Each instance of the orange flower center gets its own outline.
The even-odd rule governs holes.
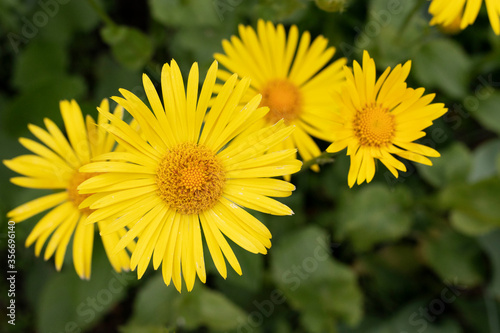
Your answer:
[[[390,113],[388,109],[375,104],[365,106],[362,110],[357,111],[353,124],[355,134],[361,145],[376,147],[379,147],[390,143],[394,136],[395,128],[394,116]]]
[[[222,195],[225,182],[225,173],[222,164],[213,151],[204,146],[191,143],[183,143],[170,150],[159,164],[156,177],[159,195],[170,207],[185,215],[198,214],[211,208],[216,204]]]
[[[286,124],[288,124],[299,116],[301,109],[302,100],[300,91],[297,86],[287,80],[278,79],[269,82],[261,91],[262,99],[260,106],[267,106],[270,110],[266,117],[266,119],[269,123],[274,124],[279,120],[284,119]]]
[[[77,189],[80,184],[86,180],[92,177],[101,174],[99,173],[81,173],[76,170],[73,176],[70,180],[68,188],[67,188],[69,200],[73,203],[76,208],[87,198],[93,193],[87,194],[79,194]],[[79,210],[83,213],[89,214],[95,211],[89,208],[84,208]]]

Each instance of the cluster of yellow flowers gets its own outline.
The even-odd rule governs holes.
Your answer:
[[[346,148],[351,161],[348,177],[348,186],[373,180],[377,159],[396,176],[406,168],[395,156],[430,165],[429,157],[439,157],[438,151],[414,142],[425,135],[424,129],[447,111],[444,105],[432,103],[434,95],[424,95],[424,89],[408,88],[405,81],[410,71],[410,61],[393,69],[387,68],[377,80],[374,61],[365,50],[361,65],[355,61],[350,69],[344,58],[331,62],[335,49],[321,36],[313,40],[307,31],[300,36],[295,25],[286,34],[284,27],[260,20],[256,28],[240,25],[238,36],[222,42],[224,54],[217,54],[199,91],[199,72],[196,62],[191,68],[186,84],[175,61],[165,64],[161,73],[161,98],[148,76],[142,76],[148,105],[128,90],[120,90],[122,97],[112,97],[118,105],[111,113],[107,99],[100,104],[97,122],[90,115],[84,119],[76,101],[61,101],[60,108],[67,136],[49,119],[45,119],[46,130],[30,124],[29,129],[42,143],[21,137],[20,143],[33,153],[4,161],[5,165],[23,176],[11,178],[14,184],[25,187],[57,190],[54,194],[47,195],[19,206],[8,213],[10,219],[19,222],[50,209],[34,228],[26,241],[27,246],[34,244],[37,257],[47,240],[44,259],[54,256],[57,269],[61,268],[69,241],[73,235],[73,263],[80,278],[90,279],[95,223],[98,228],[108,257],[115,270],[137,270],[139,279],[152,261],[155,270],[161,265],[165,284],[173,284],[181,292],[183,279],[188,291],[192,290],[197,275],[203,283],[206,279],[202,233],[216,268],[223,277],[227,275],[226,260],[238,274],[243,274],[240,265],[226,238],[250,252],[266,254],[271,245],[271,232],[246,209],[277,215],[292,215],[292,209],[272,198],[289,196],[296,187],[287,180],[302,167],[297,151],[303,161],[311,161],[322,153],[312,137],[331,143],[326,152],[337,152]],[[122,120],[123,108],[134,118],[131,124]],[[318,171],[319,167],[312,162],[312,169]]]

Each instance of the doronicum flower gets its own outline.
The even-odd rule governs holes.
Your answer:
[[[226,54],[215,54],[215,58],[229,71],[222,70],[218,72],[219,79],[226,80],[233,73],[251,78],[251,85],[246,95],[242,98],[242,102],[248,102],[257,92],[263,96],[260,106],[267,106],[270,110],[266,116],[247,129],[249,133],[273,124],[282,118],[287,125],[295,125],[296,129],[288,139],[276,146],[274,150],[296,147],[303,160],[307,161],[322,154],[313,137],[331,142],[333,123],[330,116],[333,105],[332,94],[344,80],[342,68],[346,63],[346,59],[342,58],[326,66],[335,54],[335,47],[328,47],[328,40],[321,36],[317,37],[311,44],[310,32],[304,32],[299,40],[298,28],[294,25],[290,28],[287,38],[283,25],[279,24],[275,27],[272,23],[259,20],[257,26],[257,32],[250,26],[239,25],[239,37],[233,36],[230,41],[225,40],[221,43]],[[319,170],[318,165],[313,165],[312,170]],[[221,88],[217,85],[216,92]]]
[[[437,24],[444,26],[450,26],[457,18],[461,20],[460,29],[464,29],[468,26],[474,23],[482,6],[483,0],[432,0],[429,9],[429,13],[433,15],[431,22],[432,25]],[[500,35],[500,1],[496,0],[485,0],[487,11],[492,28],[496,35]]]
[[[424,129],[431,125],[433,120],[444,114],[447,110],[443,104],[431,103],[435,96],[434,94],[424,95],[424,88],[414,89],[408,88],[405,81],[410,71],[411,64],[410,60],[402,66],[398,64],[392,71],[388,67],[376,81],[376,69],[374,61],[365,50],[363,56],[363,68],[354,60],[352,69],[345,67],[346,81],[342,88],[341,92],[335,95],[336,103],[340,105],[340,109],[334,112],[334,118],[337,123],[334,142],[327,148],[327,152],[337,152],[347,147],[347,153],[350,157],[350,168],[348,176],[348,183],[351,188],[357,180],[358,185],[365,181],[370,183],[375,173],[375,159],[380,160],[397,179],[399,171],[406,171],[405,165],[397,159],[393,155],[424,164],[433,165],[427,157],[439,157],[440,155],[435,149],[413,142],[425,136]]]
[[[11,182],[19,186],[30,188],[55,190],[55,193],[46,195],[26,203],[8,212],[7,216],[15,222],[20,222],[49,209],[51,209],[35,226],[26,240],[26,247],[35,243],[35,253],[38,257],[46,241],[50,238],[45,250],[44,259],[48,260],[55,252],[55,264],[57,271],[61,269],[68,244],[73,235],[73,261],[76,272],[83,279],[89,279],[91,274],[91,265],[94,237],[94,226],[84,223],[92,210],[87,208],[79,209],[79,205],[88,195],[79,195],[77,188],[81,182],[96,174],[80,173],[78,169],[89,162],[95,156],[112,151],[116,143],[113,137],[97,126],[92,117],[88,115],[85,120],[77,103],[73,101],[61,101],[60,108],[69,141],[55,123],[48,119],[43,119],[47,130],[34,125],[28,125],[29,129],[42,143],[26,138],[20,138],[20,143],[34,154],[22,155],[10,160],[4,160],[3,163],[9,168],[24,176],[11,178]],[[129,256],[125,250],[112,255],[111,251],[125,233],[125,229],[121,228],[103,237],[102,241],[110,262],[116,271],[129,270]],[[109,105],[107,100],[103,100],[100,107],[102,113],[98,118],[98,124],[102,125],[107,122],[105,115],[109,114]],[[97,223],[100,230],[110,222],[109,221],[101,220]],[[114,110],[115,117],[120,117],[123,112],[122,107]]]
[[[161,74],[162,103],[150,79],[144,74],[143,83],[151,110],[135,95],[124,89],[120,90],[124,98],[115,96],[114,100],[126,109],[138,123],[142,136],[116,116],[103,113],[111,122],[105,127],[127,151],[110,153],[102,156],[96,162],[82,166],[80,172],[105,172],[82,183],[79,188],[81,193],[97,192],[81,204],[97,210],[89,216],[88,223],[111,217],[115,221],[101,234],[106,234],[127,226],[129,230],[116,246],[116,252],[121,250],[137,237],[137,245],[131,256],[131,268],[138,271],[138,278],[142,277],[152,258],[154,270],[162,264],[162,276],[168,286],[172,280],[176,288],[181,291],[183,277],[189,292],[193,288],[196,274],[204,284],[206,277],[202,239],[202,231],[215,266],[223,278],[227,276],[225,257],[234,270],[241,275],[242,269],[225,237],[250,252],[266,254],[271,245],[271,232],[245,208],[276,215],[291,215],[291,209],[270,197],[287,197],[294,190],[294,186],[282,180],[270,178],[300,171],[302,163],[295,159],[296,149],[288,149],[268,154],[263,154],[291,135],[294,128],[281,121],[253,133],[244,132],[247,127],[262,120],[266,115],[268,108],[258,108],[262,96],[256,95],[244,107],[240,101],[247,91],[250,81],[247,77],[238,82],[237,75],[232,75],[223,86],[207,115],[207,108],[212,95],[217,73],[217,61],[211,65],[198,97],[199,74],[196,62],[191,68],[186,90],[177,63],[173,59],[171,65],[165,64]]]

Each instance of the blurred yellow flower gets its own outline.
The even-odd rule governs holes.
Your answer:
[[[270,107],[270,112],[264,118],[247,128],[248,133],[273,124],[282,118],[287,125],[295,125],[297,128],[289,138],[275,147],[275,151],[285,148],[296,148],[304,161],[311,159],[322,153],[311,136],[328,141],[332,139],[331,133],[333,124],[330,115],[333,105],[332,94],[345,79],[341,67],[347,63],[345,57],[326,66],[335,53],[335,47],[328,47],[328,40],[321,36],[317,37],[311,44],[310,32],[304,32],[299,40],[298,28],[294,25],[289,30],[287,39],[284,27],[280,24],[275,27],[272,23],[259,20],[257,26],[257,33],[252,27],[239,25],[239,37],[233,36],[230,41],[224,40],[222,44],[225,54],[214,54],[215,58],[231,72],[251,78],[251,86],[241,102],[248,102],[255,94],[260,93],[263,97],[260,105]],[[217,76],[224,81],[232,74],[221,69]],[[319,170],[318,165],[312,165],[313,170]],[[219,91],[221,87],[217,85],[214,90]]]
[[[181,291],[183,277],[188,291],[192,290],[197,275],[204,284],[206,277],[202,239],[202,230],[215,266],[223,277],[227,276],[225,258],[238,274],[243,274],[240,265],[225,237],[251,252],[265,254],[271,245],[271,234],[265,226],[242,207],[276,215],[289,215],[293,213],[288,207],[270,197],[290,196],[295,186],[285,181],[269,178],[297,172],[303,163],[295,159],[296,149],[288,149],[269,154],[262,154],[277,145],[292,133],[294,126],[286,126],[282,121],[253,133],[240,134],[250,125],[262,120],[268,112],[268,108],[258,108],[262,96],[256,94],[244,107],[240,103],[249,86],[249,79],[238,80],[237,75],[231,75],[220,91],[207,115],[207,109],[217,76],[217,61],[211,65],[198,97],[199,74],[196,62],[191,68],[186,91],[178,65],[173,61],[163,66],[161,77],[163,105],[150,79],[144,74],[143,83],[152,111],[135,95],[125,89],[120,90],[124,98],[113,98],[134,117],[141,129],[142,136],[117,117],[103,113],[110,121],[110,125],[105,127],[127,151],[110,153],[81,168],[82,172],[106,172],[83,183],[78,187],[82,193],[98,192],[84,201],[81,206],[97,210],[89,216],[88,223],[110,217],[115,221],[102,234],[128,227],[128,231],[114,250],[119,251],[137,237],[137,245],[131,256],[131,269],[137,269],[141,279],[152,258],[154,270],[162,264],[163,279],[168,286],[172,280],[176,288]],[[237,141],[232,140],[239,135],[244,135]]]
[[[482,6],[483,0],[432,0],[429,9],[429,13],[433,15],[431,22],[432,25],[437,24],[444,26],[450,26],[457,18],[461,19],[460,29],[464,29],[469,25],[474,23]],[[500,35],[500,0],[485,0],[486,7],[491,25],[496,35]]]
[[[113,137],[97,126],[91,116],[86,116],[85,123],[79,105],[73,101],[61,101],[60,108],[69,142],[55,123],[48,119],[44,120],[47,131],[35,125],[29,125],[29,130],[44,144],[25,138],[20,138],[20,144],[35,154],[19,156],[3,162],[7,167],[24,176],[11,178],[11,182],[22,187],[57,190],[57,192],[28,202],[8,212],[7,216],[15,222],[20,222],[48,209],[52,209],[35,226],[26,241],[26,246],[30,246],[36,241],[34,254],[39,255],[46,241],[50,237],[43,259],[48,260],[55,252],[55,266],[60,271],[68,244],[73,234],[73,261],[76,272],[83,279],[89,279],[91,274],[91,265],[94,236],[94,226],[84,223],[92,210],[86,208],[78,209],[79,204],[89,195],[81,195],[76,191],[79,184],[93,175],[81,173],[77,170],[96,156],[111,151],[116,143]],[[112,255],[111,251],[126,231],[122,228],[101,238],[109,259],[115,271],[129,270],[129,256],[125,250]],[[105,115],[109,113],[109,105],[107,100],[103,100],[100,107],[103,113],[97,120],[100,125],[107,123]],[[101,219],[98,223],[99,230],[103,228],[110,222]],[[114,115],[121,118],[122,108],[115,108]]]
[[[334,118],[337,124],[334,132],[335,138],[332,144],[327,148],[326,152],[337,152],[347,147],[347,153],[350,157],[351,162],[348,178],[348,183],[351,188],[357,180],[358,185],[365,181],[370,183],[375,173],[375,159],[380,160],[391,172],[394,176],[398,178],[398,170],[405,172],[406,166],[392,155],[396,155],[423,164],[432,165],[431,161],[425,156],[438,157],[439,153],[433,149],[413,142],[413,141],[425,136],[424,129],[431,125],[433,120],[444,114],[447,110],[443,104],[431,104],[435,94],[424,95],[424,88],[414,89],[408,88],[405,81],[410,71],[411,62],[396,66],[393,71],[388,67],[377,81],[374,61],[365,50],[363,56],[363,68],[354,60],[353,70],[344,66],[347,80],[343,86],[341,92],[335,95],[336,103],[340,105],[340,111],[335,111]]]

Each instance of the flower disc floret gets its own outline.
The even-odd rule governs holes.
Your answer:
[[[208,148],[202,145],[198,145],[191,143],[183,143],[170,150],[165,156],[159,165],[156,177],[160,196],[168,205],[183,215],[198,214],[211,208],[217,203],[223,192],[225,180],[225,173],[222,165],[215,154]]]
[[[391,142],[391,141],[394,136],[395,129],[394,116],[390,114],[388,108],[385,108],[374,103],[367,106],[357,112],[353,124],[355,134],[361,145],[376,147],[384,146]]]
[[[273,80],[268,83],[262,91],[262,97],[261,106],[268,106],[270,110],[265,119],[272,125],[281,119],[284,119],[286,124],[287,124],[299,117],[302,106],[302,100],[300,91],[296,85],[287,80]]]

